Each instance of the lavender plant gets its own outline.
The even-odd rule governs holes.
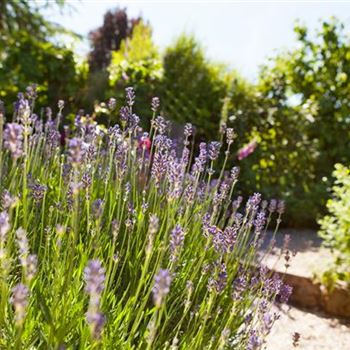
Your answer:
[[[291,291],[279,278],[261,265],[257,252],[266,232],[267,226],[277,216],[276,232],[284,209],[282,203],[262,201],[260,194],[255,194],[243,205],[242,197],[234,198],[234,189],[240,170],[236,167],[226,174],[225,169],[214,170],[221,148],[225,153],[224,165],[228,165],[230,145],[233,141],[233,129],[227,129],[226,143],[200,143],[197,156],[195,151],[192,125],[186,124],[182,143],[176,145],[169,137],[169,124],[158,114],[159,100],[154,98],[151,105],[153,113],[150,133],[145,133],[139,125],[140,118],[134,114],[135,93],[131,87],[126,90],[126,103],[120,112],[120,123],[108,128],[97,124],[93,117],[79,113],[73,126],[62,125],[64,102],[59,100],[56,118],[50,109],[45,123],[34,114],[35,94],[18,96],[15,115],[4,122],[5,115],[0,113],[0,190],[2,195],[0,221],[0,348],[35,349],[259,349],[278,315],[272,313],[270,307],[276,298],[286,301]]]

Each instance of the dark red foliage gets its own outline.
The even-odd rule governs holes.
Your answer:
[[[106,69],[110,63],[111,57],[111,52],[119,49],[122,41],[124,39],[131,36],[134,26],[141,21],[141,17],[129,20],[125,8],[123,9],[118,8],[113,11],[109,10],[105,15],[103,25],[95,30],[90,32],[89,37],[91,43],[92,49],[89,54],[89,65],[91,71],[97,71]]]

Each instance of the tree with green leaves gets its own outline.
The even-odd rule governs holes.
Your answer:
[[[258,142],[258,147],[255,153],[241,163],[244,170],[246,186],[254,186],[258,190],[269,196],[282,195],[289,203],[289,225],[307,226],[314,225],[317,215],[323,210],[334,163],[341,162],[347,164],[350,159],[350,84],[348,78],[350,74],[350,40],[344,35],[343,27],[337,20],[323,22],[315,40],[305,27],[299,25],[295,26],[299,47],[288,52],[283,52],[271,60],[270,64],[262,68],[258,82],[244,98],[233,91],[231,114],[238,116],[233,125],[237,127],[240,140],[244,142],[256,136]]]
[[[14,0],[3,0],[0,5],[0,98],[9,101],[14,99],[18,92],[25,90],[26,86],[32,83],[38,84],[38,88],[41,93],[38,102],[41,106],[47,105],[49,101],[55,101],[62,99],[72,101],[80,83],[80,78],[77,74],[74,53],[57,40],[57,34],[69,33],[62,28],[48,21],[42,14],[42,10],[48,7],[56,6],[60,8],[64,7],[64,1],[47,2]],[[8,105],[7,109],[10,113],[13,107]]]

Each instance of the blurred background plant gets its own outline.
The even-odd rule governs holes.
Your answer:
[[[350,168],[340,164],[336,164],[333,174],[335,181],[332,190],[332,198],[328,200],[327,204],[328,214],[319,221],[321,228],[319,234],[323,238],[325,246],[330,247],[334,253],[334,264],[324,275],[324,280],[331,288],[334,284],[334,282],[340,280],[350,284],[350,274],[349,270],[350,262]]]

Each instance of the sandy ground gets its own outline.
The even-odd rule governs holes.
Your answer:
[[[287,350],[292,349],[315,350],[350,350],[350,320],[344,321],[335,318],[329,317],[321,313],[313,313],[285,305],[279,310],[281,315],[280,319],[276,322],[267,340],[266,346],[266,350]],[[295,331],[301,334],[298,348],[293,347],[293,342],[292,338]]]
[[[350,350],[350,320],[340,320],[320,312],[304,310],[293,307],[284,304],[279,311],[280,315],[280,319],[276,322],[267,340],[266,346],[266,350],[287,350],[292,349],[315,350]],[[307,231],[283,230],[276,236],[277,242],[276,248],[273,253],[265,258],[265,262],[269,267],[273,267],[278,271],[284,271],[284,259],[278,259],[279,248],[283,247],[283,237],[286,233],[291,235],[290,250],[297,252],[296,256],[291,259],[291,265],[288,270],[289,273],[306,277],[314,277],[326,270],[332,260],[331,252],[321,246],[321,240],[314,231]],[[293,347],[293,333],[297,331],[301,335],[298,348]]]
[[[272,268],[276,271],[285,272],[285,261],[281,255],[281,248],[282,248],[285,235],[289,234],[291,239],[289,247],[292,256],[290,261],[290,265],[288,269],[288,273],[300,276],[312,278],[321,275],[324,271],[328,269],[332,262],[333,258],[330,250],[321,246],[322,240],[317,236],[317,232],[312,230],[303,230],[283,229],[285,230],[280,230],[276,237],[276,246],[264,259],[264,263],[270,268]],[[267,244],[272,237],[272,233],[268,232],[266,243]],[[265,245],[260,251],[264,252]],[[296,253],[295,257],[293,253]]]

